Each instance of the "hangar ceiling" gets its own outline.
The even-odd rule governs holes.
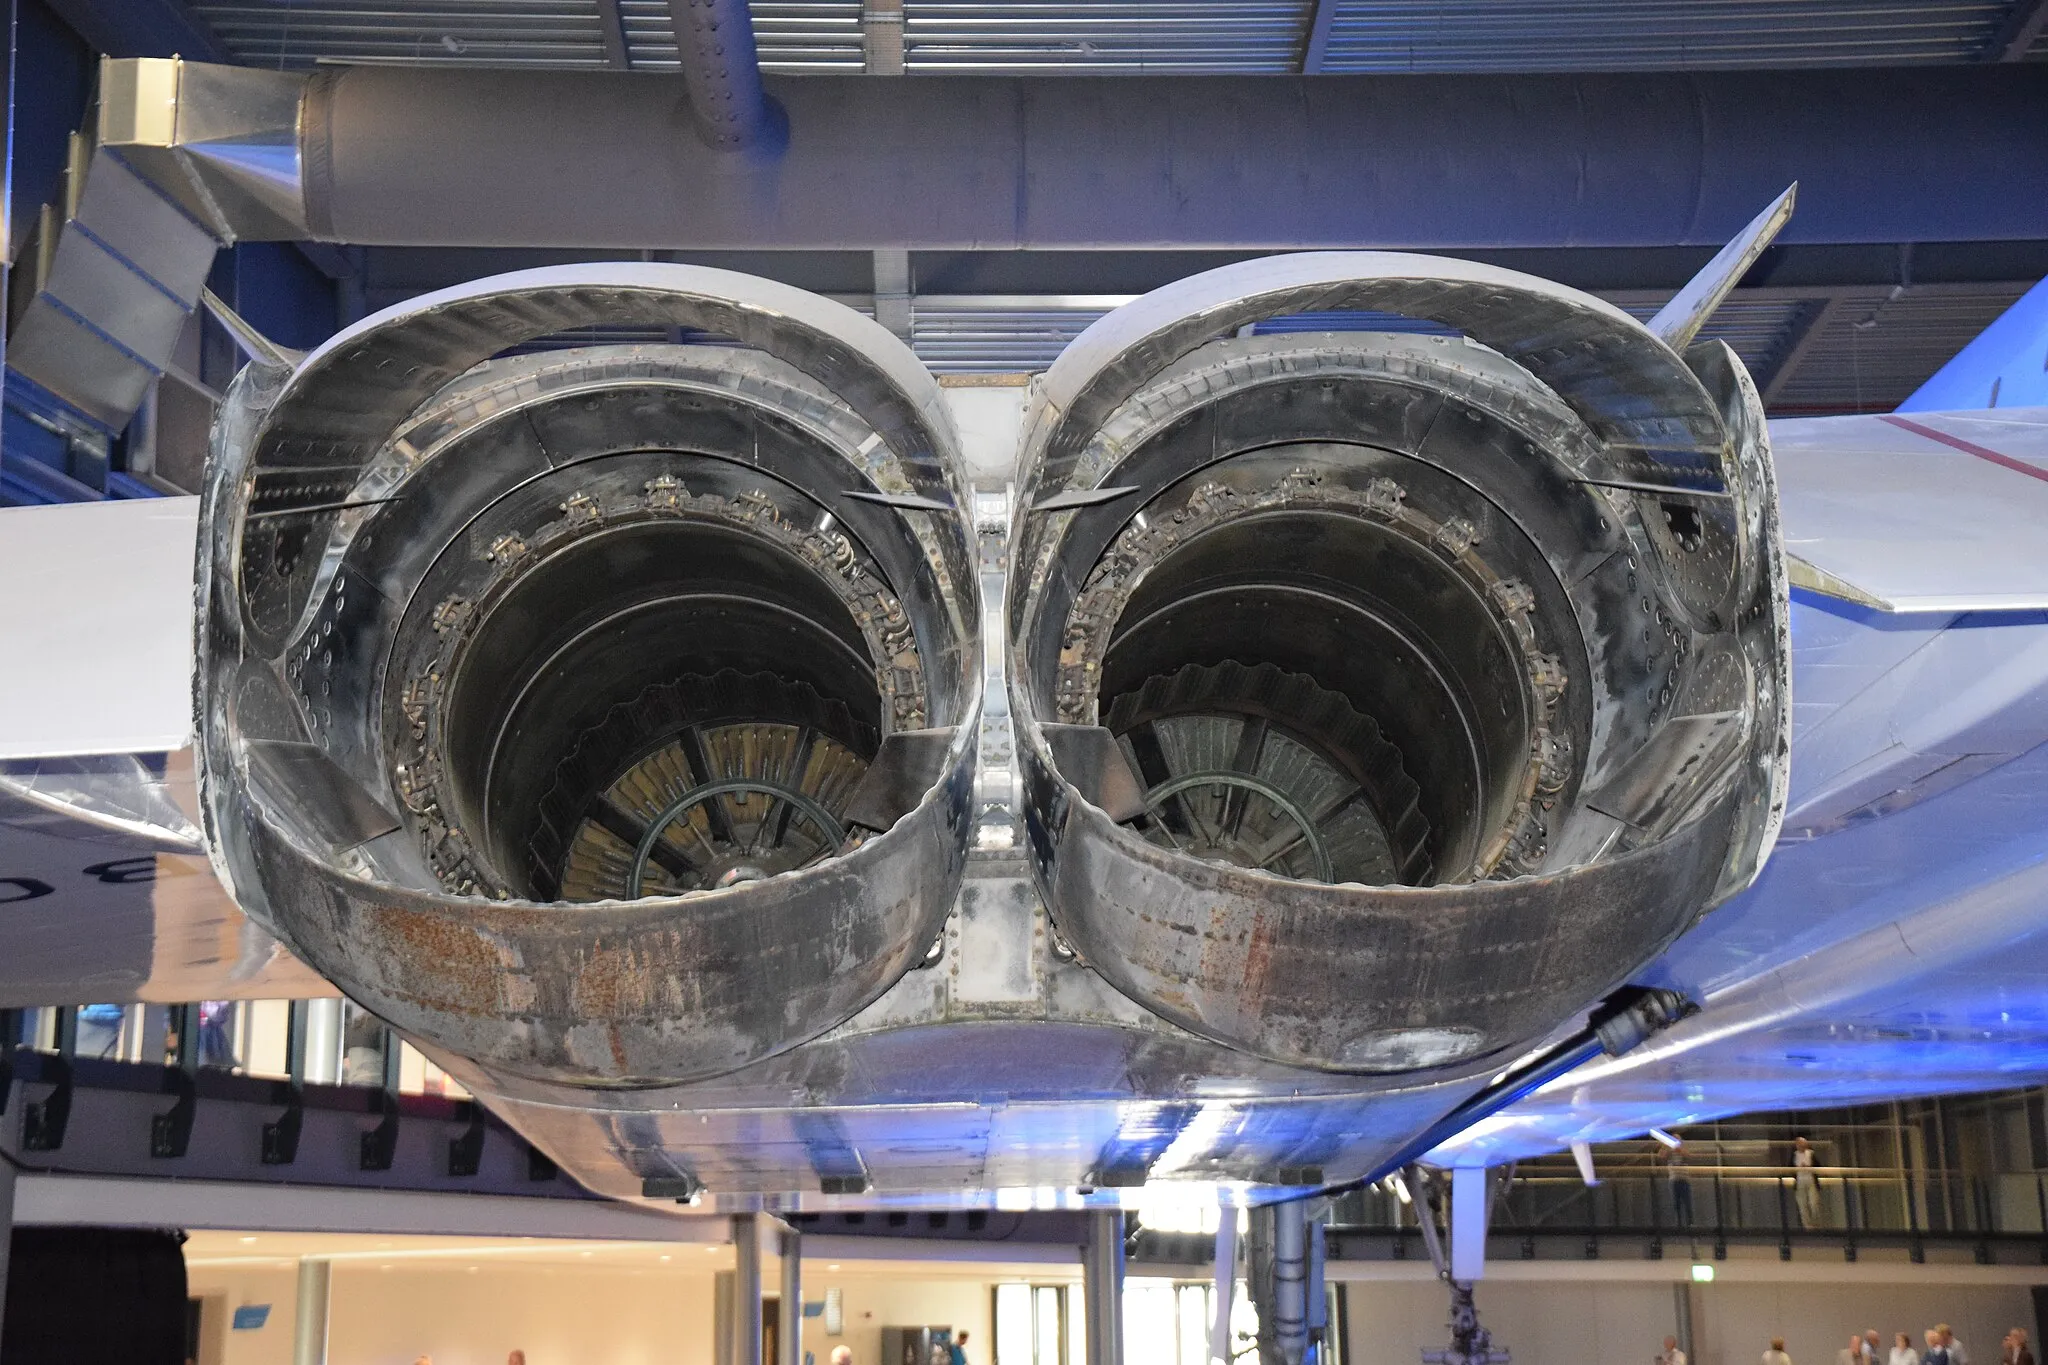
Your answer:
[[[2048,58],[2029,0],[1814,0],[1792,6],[1748,0],[1549,1],[1458,5],[1422,0],[909,0],[901,5],[905,69],[912,74],[1151,74],[1321,72],[1628,71],[1966,62],[2017,57]],[[429,5],[357,0],[288,4],[202,3],[193,7],[241,60],[267,65],[302,66],[321,61],[667,68],[678,65],[666,0],[445,0]],[[781,74],[861,71],[864,65],[863,6],[858,0],[755,0],[751,7],[764,71]]]
[[[1640,0],[1457,4],[1446,0],[752,0],[762,70],[777,75],[891,73],[890,42],[901,33],[900,70],[911,75],[1100,75],[1621,72],[2048,62],[2048,0]],[[1784,246],[1769,253],[1710,329],[1742,353],[1779,415],[1891,409],[2048,270],[2048,230],[2036,241]],[[335,63],[674,71],[678,64],[669,0],[255,0],[218,2],[53,0],[53,7],[97,45],[113,53],[169,52],[286,70]],[[1107,309],[1158,284],[1236,257],[1198,252],[910,252],[908,337],[922,358],[942,373],[1042,370],[1074,335]],[[1460,253],[1575,284],[1646,317],[1712,253],[1702,249],[1579,249]],[[369,247],[351,257],[365,310],[495,271],[601,254]],[[872,312],[877,260],[866,252],[646,252],[644,258],[723,264],[812,288]],[[1381,318],[1323,316],[1317,326],[1374,327]]]

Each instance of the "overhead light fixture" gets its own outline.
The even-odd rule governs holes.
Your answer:
[[[1682,1140],[1669,1132],[1660,1128],[1651,1128],[1648,1135],[1668,1148],[1676,1149],[1682,1146]]]
[[[1696,1263],[1691,1266],[1691,1279],[1697,1283],[1710,1283],[1715,1279],[1716,1269],[1711,1263]]]
[[[1411,1192],[1404,1178],[1397,1174],[1390,1177],[1392,1187],[1402,1205],[1410,1205],[1413,1201]]]

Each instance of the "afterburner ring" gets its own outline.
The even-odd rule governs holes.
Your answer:
[[[656,841],[688,811],[721,796],[737,794],[758,794],[768,797],[771,812],[777,804],[788,804],[825,836],[826,851],[813,855],[811,862],[835,852],[846,840],[846,830],[824,807],[801,793],[779,784],[750,779],[732,779],[705,784],[690,791],[660,811],[649,824],[636,848],[628,875],[629,897],[637,899],[644,894],[644,880]],[[755,852],[751,843],[744,853]]]

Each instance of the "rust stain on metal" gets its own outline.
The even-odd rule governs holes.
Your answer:
[[[1267,994],[1267,978],[1271,968],[1274,944],[1271,922],[1268,916],[1258,915],[1254,921],[1245,952],[1241,979],[1247,1002],[1263,1001]]]
[[[571,1007],[579,1017],[615,1022],[623,1018],[641,1018],[657,1012],[668,977],[657,965],[663,955],[648,951],[648,945],[642,941],[623,946],[596,945],[587,951],[571,986]],[[614,1038],[613,1052],[620,1050]]]
[[[371,956],[387,964],[388,979],[396,991],[441,1009],[473,1015],[493,1015],[501,1009],[499,986],[504,967],[498,950],[473,926],[461,923],[448,916],[385,906],[366,920],[378,942]]]

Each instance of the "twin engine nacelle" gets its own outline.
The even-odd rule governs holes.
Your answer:
[[[294,368],[252,363],[224,406],[202,522],[199,726],[208,829],[222,876],[249,911],[367,1007],[416,1038],[504,1074],[591,1085],[664,1084],[727,1073],[842,1025],[922,960],[943,929],[967,862],[985,673],[982,631],[1005,632],[1009,682],[1032,867],[1057,930],[1090,968],[1161,1019],[1265,1060],[1344,1072],[1422,1072],[1524,1046],[1618,983],[1761,865],[1783,800],[1788,695],[1783,580],[1761,407],[1742,365],[1718,342],[1679,353],[1593,298],[1518,274],[1429,257],[1327,253],[1275,258],[1193,277],[1104,317],[1039,380],[1025,424],[1003,622],[983,621],[969,485],[938,384],[900,341],[852,310],[798,290],[714,269],[634,263],[522,272],[417,300],[357,324]],[[717,344],[520,349],[534,339],[613,324],[710,334]],[[1332,310],[1387,314],[1389,331],[1254,333],[1261,321]]]

